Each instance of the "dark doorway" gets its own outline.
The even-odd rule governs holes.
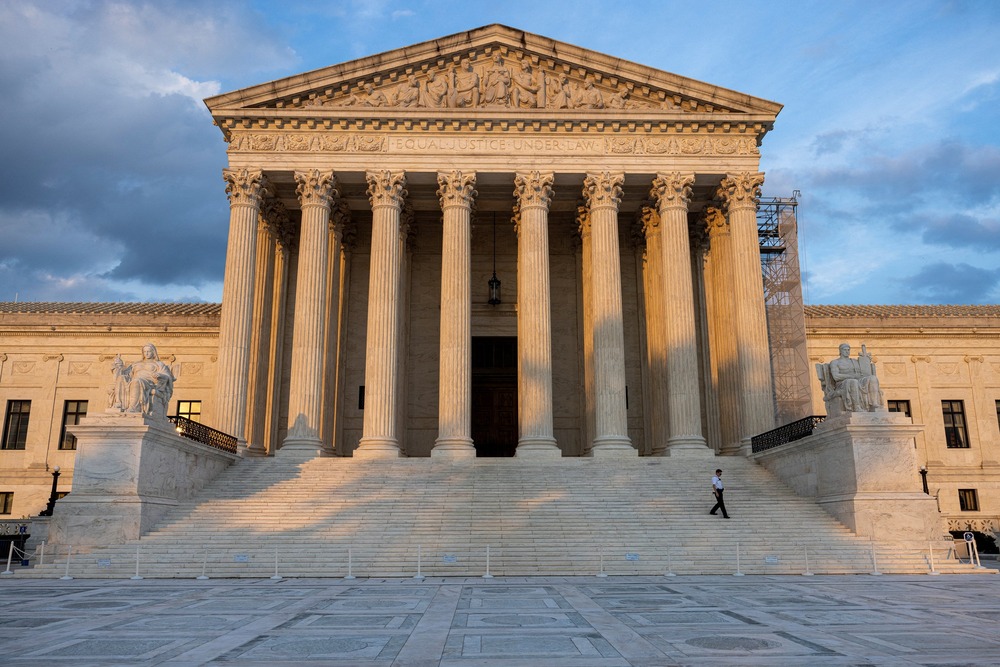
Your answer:
[[[478,457],[510,457],[515,455],[518,434],[517,407],[517,337],[472,337],[472,400],[471,431]]]

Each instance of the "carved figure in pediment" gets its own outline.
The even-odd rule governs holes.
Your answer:
[[[480,78],[477,72],[473,68],[468,58],[461,60],[460,67],[452,72],[451,93],[449,106],[455,108],[480,106]]]
[[[422,92],[420,102],[420,106],[439,108],[448,106],[448,93],[449,91],[447,78],[439,77],[435,71],[430,71]]]
[[[613,109],[624,109],[628,107],[628,98],[629,92],[626,90],[618,90],[608,100],[607,107]]]
[[[597,89],[592,81],[588,81],[581,90],[578,86],[573,96],[575,108],[602,109],[605,107],[603,95],[599,89]]]
[[[355,106],[378,107],[388,106],[389,102],[384,93],[375,89],[373,84],[369,83],[365,83],[363,88],[364,92],[341,101],[340,106]]]
[[[421,92],[419,84],[415,76],[410,75],[405,82],[401,83],[393,95],[392,101],[394,106],[405,107],[413,107],[419,105]]]
[[[550,75],[546,75],[545,80],[545,84],[547,96],[546,107],[559,109],[562,108],[569,108],[571,103],[572,93],[567,76]]]
[[[496,55],[493,59],[493,66],[486,72],[483,84],[482,98],[484,103],[488,105],[508,105],[510,97],[511,79],[510,70],[505,67],[501,55]]]
[[[833,416],[845,412],[872,412],[883,408],[883,397],[875,371],[875,367],[870,354],[864,345],[857,359],[850,359],[850,344],[844,343],[839,346],[840,356],[827,364],[816,364],[817,375],[824,393],[824,400],[829,415]]]
[[[514,75],[512,83],[511,98],[511,106],[518,108],[522,107],[533,108],[540,106],[540,86],[530,61],[523,61],[519,72]],[[541,105],[544,105],[544,100],[541,100]]]
[[[109,407],[125,413],[138,413],[165,420],[175,378],[169,366],[160,360],[155,346],[149,342],[142,347],[142,359],[126,366],[120,355],[116,355],[112,365],[114,384],[109,390]]]

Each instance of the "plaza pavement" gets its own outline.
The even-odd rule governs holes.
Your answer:
[[[1000,576],[956,575],[924,576],[811,576],[543,577],[396,579],[58,580],[18,579],[16,575],[0,578],[0,664],[7,666],[214,665],[329,666],[598,667],[678,665],[805,666],[1000,665]]]

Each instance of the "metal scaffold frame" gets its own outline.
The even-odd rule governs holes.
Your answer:
[[[802,288],[797,239],[797,195],[796,190],[790,198],[760,198],[757,209],[757,221],[774,393],[776,423],[781,424],[790,423],[811,414],[811,400]]]

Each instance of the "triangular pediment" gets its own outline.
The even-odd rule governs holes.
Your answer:
[[[770,123],[781,109],[779,104],[500,25],[489,26],[348,62],[209,98],[205,101],[217,121],[230,117],[298,115],[305,112],[339,118],[362,113],[368,117],[436,116],[442,118],[484,113],[535,118],[540,116],[649,117],[655,118],[703,116],[705,121]]]

